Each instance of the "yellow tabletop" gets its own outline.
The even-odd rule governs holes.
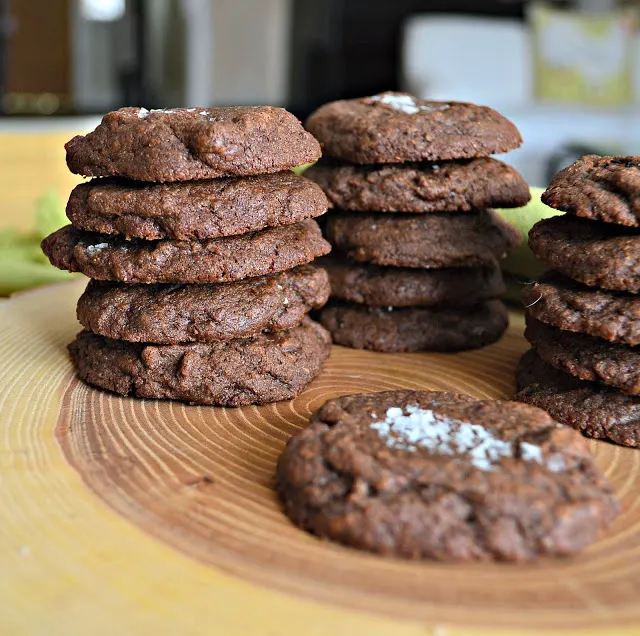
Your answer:
[[[66,202],[70,191],[82,178],[69,172],[66,166],[64,144],[76,134],[83,134],[94,127],[97,118],[53,122],[48,126],[44,123],[30,125],[18,122],[15,127],[11,127],[11,122],[0,129],[0,227],[10,225],[26,231],[32,227],[36,199],[49,189],[56,191],[62,200]]]

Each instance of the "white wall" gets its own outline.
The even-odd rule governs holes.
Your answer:
[[[212,70],[213,86],[212,103],[221,105],[242,104],[266,104],[283,105],[287,99],[289,34],[291,15],[291,0],[211,0],[213,4],[212,19],[213,59]]]

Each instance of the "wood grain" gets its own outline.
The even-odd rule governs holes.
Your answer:
[[[482,351],[453,355],[386,355],[335,348],[326,370],[303,396],[290,403],[240,409],[199,408],[177,403],[124,399],[86,387],[75,379],[64,348],[77,329],[73,307],[83,284],[74,282],[27,293],[0,304],[0,342],[3,363],[0,369],[0,519],[0,594],[10,612],[0,612],[0,633],[75,633],[82,624],[94,633],[125,633],[359,634],[497,634],[561,633],[578,628],[580,634],[637,634],[640,627],[640,497],[637,486],[640,475],[640,452],[592,441],[597,463],[610,475],[624,507],[611,530],[581,556],[569,561],[547,561],[528,566],[415,564],[364,554],[312,538],[293,527],[282,513],[272,488],[275,462],[289,435],[306,424],[309,413],[331,396],[397,387],[453,389],[479,396],[502,397],[511,394],[514,365],[525,346],[519,317],[501,343]]]

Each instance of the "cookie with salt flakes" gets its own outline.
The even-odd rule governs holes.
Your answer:
[[[396,163],[411,161],[432,161],[484,157],[518,148],[523,140],[513,123],[491,108],[462,102],[438,102],[419,99],[407,93],[385,92],[375,96],[330,102],[317,109],[305,122],[306,129],[318,139],[325,156],[357,164]]]
[[[65,145],[68,166],[71,172],[87,176],[118,176],[146,182],[168,182],[275,173],[318,160],[321,154],[318,142],[304,130],[299,120],[285,109],[269,106],[250,107],[182,108],[151,110],[129,107],[107,113],[95,130],[83,136],[76,136]]]
[[[379,393],[351,395],[330,400],[313,414],[311,424],[291,439],[278,463],[277,486],[287,514],[300,528],[355,548],[408,559],[529,561],[544,556],[568,556],[591,544],[616,515],[619,508],[608,482],[592,460],[586,441],[573,429],[559,425],[541,409],[514,402],[479,400],[463,395],[441,392],[397,390]]]

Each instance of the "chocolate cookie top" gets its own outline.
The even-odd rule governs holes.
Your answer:
[[[621,292],[609,292],[587,287],[573,281],[555,272],[548,272],[543,276],[542,280],[524,288],[522,297],[528,313],[538,320],[563,330],[573,331],[587,334],[614,342],[618,342],[634,346],[640,344],[640,296]]]
[[[607,440],[625,446],[640,447],[640,397],[626,395],[599,383],[584,381],[565,373],[546,363],[530,349],[520,360],[516,374],[518,392],[514,399],[544,409],[556,420],[580,431],[590,437]]]
[[[524,561],[546,556],[571,555],[592,542],[617,514],[618,506],[608,482],[592,460],[586,441],[573,429],[560,426],[541,410],[515,402],[480,400],[452,393],[396,390],[379,393],[352,395],[328,401],[313,415],[311,425],[292,437],[279,461],[276,485],[284,502],[285,511],[296,524],[316,534],[364,550],[415,559]]]
[[[529,246],[536,256],[545,263],[573,279],[591,286],[597,286],[607,289],[627,291],[635,293],[640,292],[640,232],[635,229],[565,215],[541,220],[534,225],[529,234]]]
[[[101,234],[78,230],[69,225],[48,236],[42,243],[42,249],[55,267],[74,272],[81,272],[91,278],[99,280],[112,280],[130,283],[219,283],[280,272],[311,261],[330,252],[330,246],[321,236],[320,228],[315,221],[309,220],[292,225],[266,229],[259,232],[202,241],[180,241],[172,240],[146,241],[138,239],[126,240],[122,236]]]
[[[296,327],[308,312],[326,304],[330,291],[328,276],[324,270],[308,265],[303,266],[277,274],[230,283],[204,285],[136,284],[91,281],[78,303],[77,312],[78,319],[83,326],[97,334],[120,340],[164,344],[223,341],[253,336],[263,332],[270,332]]]
[[[361,166],[328,162],[319,163],[306,170],[305,175],[319,184],[336,207],[349,210],[423,213],[469,211],[476,208],[501,207],[521,207],[530,200],[529,186],[514,168],[494,159],[482,158],[468,161]]]
[[[519,244],[521,237],[520,232],[491,210],[451,215],[446,213],[423,215],[360,213],[333,213],[327,218],[325,231],[328,239],[337,249],[358,261],[390,266],[420,268],[469,267],[492,264]]]
[[[493,300],[466,307],[441,309],[415,308],[372,307],[332,301],[320,312],[320,322],[331,332],[334,343],[358,349],[367,349],[384,352],[405,352],[432,351],[449,352],[481,348],[499,340],[508,326],[508,315],[506,307],[499,301]]]
[[[477,268],[453,268],[432,270],[386,267],[359,263],[338,255],[332,255],[323,259],[320,263],[327,271],[330,279],[332,296],[346,301],[373,306],[414,307],[471,305],[479,301],[500,297],[505,293],[505,287],[501,271],[497,263]]]
[[[329,204],[319,186],[288,171],[269,175],[164,184],[151,184],[115,178],[99,179],[78,185],[72,192],[67,205],[67,216],[76,228],[110,234],[119,234],[151,240],[169,238],[184,240],[215,238],[241,234],[269,227],[291,224],[324,214]]]
[[[314,112],[305,122],[305,126],[319,141],[326,156],[357,164],[386,163],[397,163],[411,161],[431,161],[483,157],[508,151],[520,146],[522,141],[518,130],[509,120],[490,108],[467,103],[453,102],[444,103],[421,100],[406,93],[386,92],[375,96],[327,103]]]
[[[206,108],[181,108],[157,110],[130,107],[107,113],[95,130],[84,136],[76,136],[66,144],[67,164],[71,172],[87,176],[119,176],[142,181],[159,182],[207,179],[228,176],[243,176],[278,172],[317,160],[321,154],[318,142],[303,129],[299,121],[285,109],[269,106]]]
[[[192,403],[225,406],[242,406],[250,404],[262,404],[294,398],[318,374],[330,351],[330,337],[321,326],[306,317],[301,325],[292,329],[221,343],[201,343],[166,345],[151,345],[113,340],[83,330],[69,346],[79,377],[89,384],[121,394],[147,398],[184,400]]]
[[[525,336],[539,357],[551,365],[583,380],[598,381],[632,395],[640,395],[640,349],[620,344],[612,344],[604,340],[582,334],[561,330],[547,325],[527,315]]]
[[[542,194],[542,201],[550,207],[586,218],[617,224],[636,227],[640,227],[640,156],[627,156],[603,157],[595,155],[586,155],[568,167],[558,173],[547,190]]]

